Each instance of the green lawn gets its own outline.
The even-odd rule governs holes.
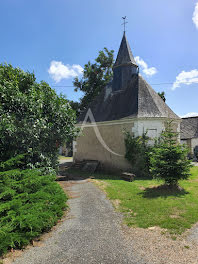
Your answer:
[[[67,157],[60,155],[59,154],[59,158],[58,156],[59,160],[67,160],[68,159],[69,160],[73,158],[71,157]]]
[[[197,222],[198,222],[198,167],[193,167],[191,170],[192,175],[188,181],[180,181],[180,186],[185,190],[181,191],[170,191],[166,189],[157,187],[163,183],[155,180],[136,179],[134,182],[123,181],[118,177],[110,175],[104,175],[98,174],[94,175],[97,180],[96,183],[100,184],[107,194],[108,198],[115,204],[117,209],[121,211],[125,216],[124,220],[127,225],[135,227],[148,228],[148,227],[157,226],[167,229],[171,233],[180,234]]]

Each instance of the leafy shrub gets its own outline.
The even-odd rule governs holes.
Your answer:
[[[178,141],[178,133],[174,132],[172,128],[172,122],[168,122],[166,130],[162,133],[159,142],[155,145],[150,154],[150,171],[154,178],[164,180],[165,184],[173,186],[174,185],[178,185],[178,181],[181,179],[187,179],[190,175],[190,166],[191,168],[190,162],[187,157],[189,150],[185,145],[181,145]]]
[[[43,175],[40,169],[27,169],[23,170],[19,168],[15,168],[24,156],[20,156],[0,164],[1,171],[0,174],[0,255],[4,253],[11,248],[21,248],[34,238],[41,234],[42,232],[47,231],[52,227],[63,214],[63,210],[66,206],[65,201],[66,203],[67,198],[61,187],[55,182],[56,176],[52,174],[48,175]]]
[[[126,132],[125,135],[125,145],[126,149],[125,158],[129,161],[132,166],[132,170],[137,176],[141,176],[144,177],[149,175],[149,153],[151,150],[151,146],[149,146],[148,142],[149,138],[146,135],[146,133],[141,136],[137,137],[135,137],[128,132]]]
[[[75,135],[75,129],[74,125],[75,121],[75,114],[68,102],[63,96],[58,96],[54,90],[45,82],[37,83],[34,74],[27,72],[25,72],[18,68],[14,68],[10,65],[6,65],[0,64],[0,161],[5,161],[10,158],[22,153],[28,153],[25,158],[26,160],[27,167],[31,168],[42,167],[56,167],[58,158],[58,148],[64,143]]]

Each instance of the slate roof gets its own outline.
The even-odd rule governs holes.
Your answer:
[[[140,117],[145,117],[149,118],[154,117],[163,118],[180,119],[166,104],[161,98],[151,87],[140,75],[133,75],[128,85],[127,89],[119,91],[114,93],[110,91],[111,87],[103,89],[103,90],[89,106],[94,116],[96,122],[116,120],[133,117],[139,118]],[[86,111],[81,114],[78,121],[81,122],[83,121],[86,113]]]
[[[137,67],[139,66],[136,63],[134,58],[130,47],[126,37],[125,32],[124,32],[122,40],[120,46],[116,61],[114,65],[114,68],[121,65],[133,65]]]
[[[188,118],[182,118],[181,127],[181,139],[185,139],[198,138],[198,117],[190,117]]]
[[[114,76],[112,82],[106,87],[102,91],[89,105],[94,116],[96,122],[100,122],[107,121],[116,120],[133,117],[139,118],[143,117],[150,118],[158,117],[156,118],[163,118],[180,119],[166,104],[161,98],[142,77],[142,76],[138,74],[137,67],[138,67],[135,61],[130,48],[124,32],[119,51],[113,68],[114,72]],[[86,114],[87,110],[79,116],[78,122],[83,122]]]

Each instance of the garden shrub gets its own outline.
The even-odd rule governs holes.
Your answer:
[[[21,248],[29,243],[34,238],[40,235],[42,232],[47,231],[52,227],[63,214],[63,210],[66,206],[66,202],[67,198],[64,192],[58,183],[54,181],[56,178],[55,174],[43,175],[40,169],[19,169],[21,161],[25,156],[22,155],[0,164],[0,255],[12,248]]]
[[[28,153],[25,158],[26,168],[34,168],[38,167],[55,168],[58,160],[58,151],[59,147],[74,136],[76,132],[74,124],[76,119],[75,114],[68,102],[62,95],[58,96],[54,90],[44,81],[37,83],[34,73],[25,72],[18,68],[15,68],[9,65],[0,64],[0,161],[4,161],[22,153]]]
[[[125,157],[130,163],[132,167],[132,172],[136,174],[138,176],[145,177],[149,176],[149,151],[150,153],[152,147],[147,143],[149,139],[145,132],[142,136],[136,137],[135,137],[128,132],[125,132],[125,146],[126,150]]]

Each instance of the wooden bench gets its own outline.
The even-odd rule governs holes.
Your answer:
[[[135,175],[135,174],[127,172],[123,172],[121,175],[121,176],[123,179],[131,182],[134,181]]]

